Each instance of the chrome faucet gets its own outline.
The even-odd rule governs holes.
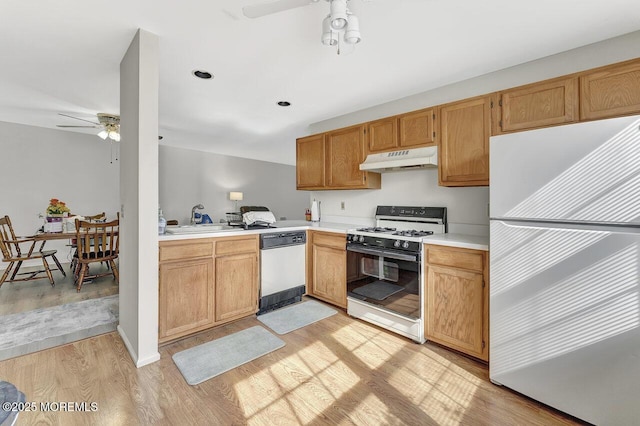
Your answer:
[[[196,205],[192,208],[191,219],[190,221],[191,225],[198,224],[202,222],[202,218],[195,219],[195,213],[196,209],[204,209],[204,206],[201,204],[197,204],[199,205]]]

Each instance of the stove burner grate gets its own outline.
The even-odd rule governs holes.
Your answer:
[[[433,234],[433,231],[428,231],[408,230],[403,230],[395,232],[392,235],[411,237],[419,237],[431,235]]]
[[[387,232],[392,232],[396,231],[396,228],[386,227],[367,227],[365,228],[361,228],[357,229],[357,231],[364,232],[383,233]]]

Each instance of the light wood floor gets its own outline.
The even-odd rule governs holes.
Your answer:
[[[264,425],[332,425],[336,424],[391,425],[573,425],[575,421],[537,403],[490,383],[486,366],[432,344],[420,345],[340,313],[280,337],[287,343],[285,347],[196,386],[188,386],[173,362],[170,355],[193,346],[261,323],[254,318],[249,318],[161,347],[161,361],[136,370],[118,334],[111,333],[34,354],[0,362],[0,379],[12,382],[33,402],[96,402],[99,410],[93,413],[71,412],[22,412],[17,424],[91,425],[222,425],[241,424]]]
[[[108,276],[96,279],[92,282],[84,284],[79,294],[73,283],[73,277],[67,264],[62,264],[66,274],[66,278],[58,271],[52,271],[56,285],[52,288],[47,278],[30,281],[16,282],[5,282],[0,289],[0,315],[5,315],[29,311],[40,308],[45,308],[85,300],[103,297],[118,294],[118,284],[112,276]],[[97,264],[90,267],[92,271],[98,272],[107,267]],[[35,268],[24,268],[20,271],[27,271]]]

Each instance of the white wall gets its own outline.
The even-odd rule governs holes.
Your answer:
[[[277,218],[284,217],[288,219],[304,219],[304,213],[309,204],[309,192],[296,191],[295,166],[260,161],[165,146],[160,146],[159,155],[160,186],[159,200],[165,219],[178,219],[180,224],[189,224],[191,208],[200,203],[206,208],[201,212],[209,214],[215,222],[226,218],[225,213],[234,211],[234,202],[229,200],[229,191],[243,191],[243,200],[238,202],[238,206],[249,205],[263,205],[271,209]]]
[[[450,227],[449,232],[459,232],[480,235],[488,235],[488,187],[472,188],[450,188],[438,186],[438,174],[436,169],[426,169],[391,172],[382,174],[382,189],[378,190],[316,191],[311,195],[321,202],[322,220],[352,223],[360,223],[360,218],[373,218],[375,214],[376,205],[447,207],[448,218],[449,224],[456,224]],[[345,210],[341,210],[341,201],[345,201]]]
[[[309,125],[309,134],[314,134],[393,115],[492,92],[634,58],[640,57],[640,31],[590,45],[429,91]],[[365,215],[372,218],[377,204],[401,204],[428,206],[447,206],[450,223],[464,225],[458,230],[467,230],[470,223],[478,231],[488,232],[487,204],[489,200],[489,188],[445,188],[437,186],[437,175],[428,171],[408,171],[383,174],[382,189],[378,191],[316,191],[311,195],[322,202],[323,218],[329,216],[345,217]],[[339,200],[346,200],[346,210],[340,210]],[[499,56],[499,46],[495,53]],[[452,232],[457,232],[455,225]]]
[[[45,213],[50,198],[57,198],[67,203],[73,213],[84,215],[91,215],[104,211],[112,219],[119,209],[119,160],[112,163],[111,145],[94,135],[8,123],[0,121],[0,181],[2,185],[0,191],[0,216],[9,215],[17,235],[26,235],[35,233],[43,224],[43,220],[37,216]],[[71,252],[67,241],[51,241],[46,243],[48,249],[58,249],[58,259],[62,262],[70,260]],[[0,263],[0,270],[7,266]]]

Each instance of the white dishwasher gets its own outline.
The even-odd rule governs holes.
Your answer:
[[[305,292],[306,276],[305,260],[306,248],[306,231],[289,231],[283,232],[263,233],[260,237],[261,277],[260,307],[258,315],[274,310],[292,303],[299,302]]]

